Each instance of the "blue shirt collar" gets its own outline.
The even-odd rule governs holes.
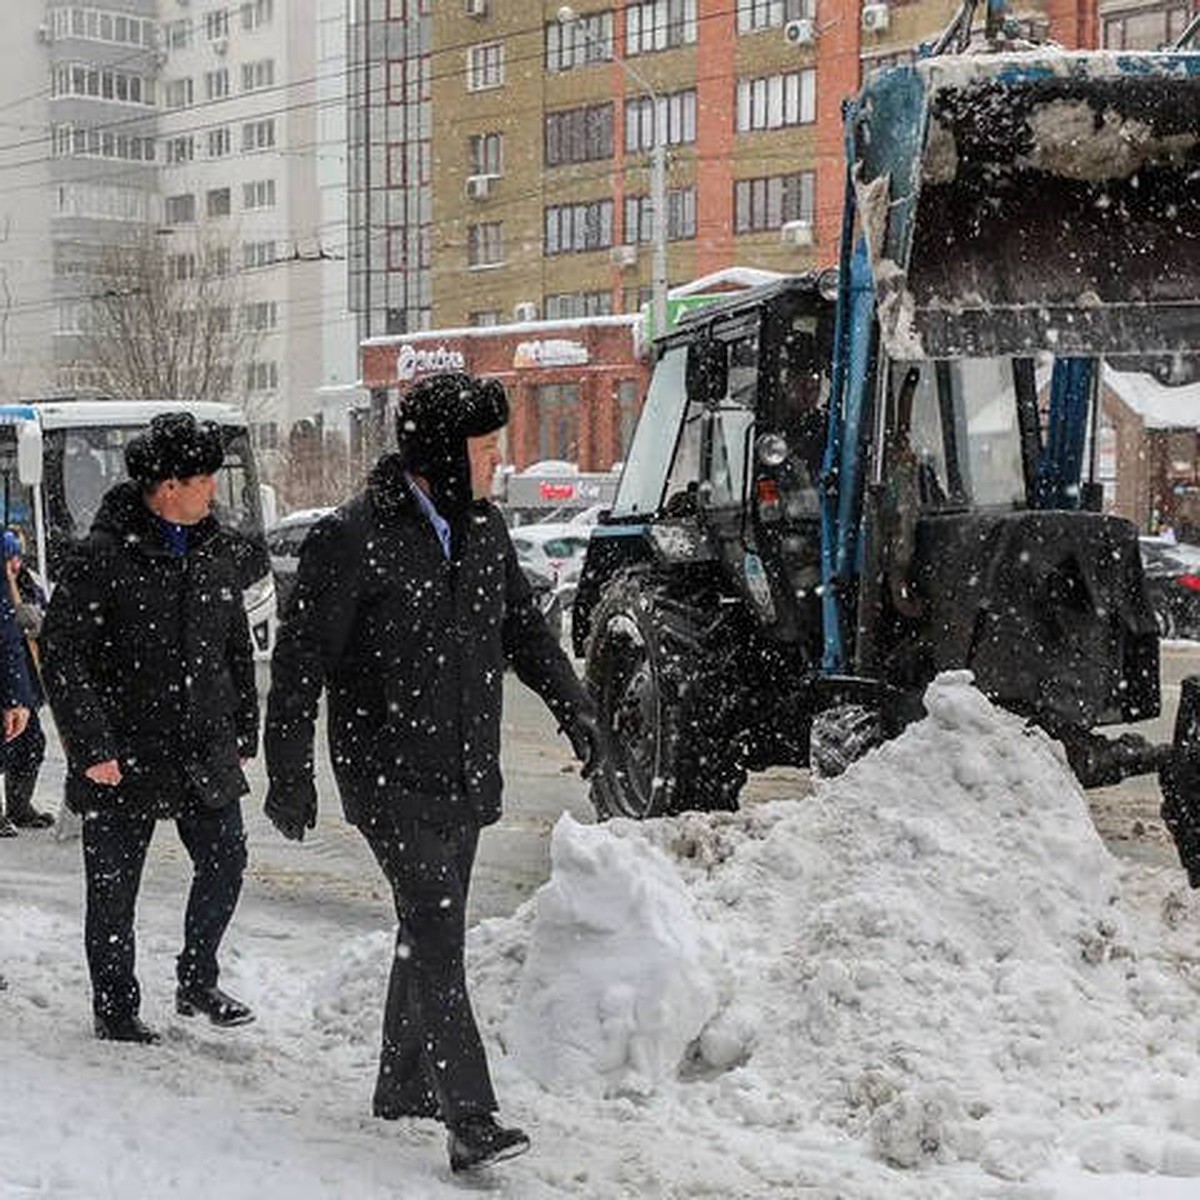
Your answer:
[[[418,504],[430,522],[439,540],[445,557],[449,559],[451,555],[451,532],[449,523],[438,511],[430,498],[416,482],[408,471],[404,473],[410,489]]]

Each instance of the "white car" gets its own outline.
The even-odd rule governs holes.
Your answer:
[[[550,573],[559,585],[574,585],[581,571],[590,536],[590,527],[581,525],[556,522],[521,525],[509,531],[520,559]]]

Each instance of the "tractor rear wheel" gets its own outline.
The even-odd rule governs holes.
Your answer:
[[[692,810],[734,809],[746,774],[738,744],[738,730],[713,728],[713,715],[719,708],[710,682],[711,666],[687,629],[681,631],[679,606],[674,604],[669,621],[661,609],[664,592],[643,575],[632,574],[617,578],[607,589],[594,612],[585,672],[612,749],[610,761],[593,778],[591,797],[599,819],[616,816],[642,819]]]

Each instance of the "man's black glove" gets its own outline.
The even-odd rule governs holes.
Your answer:
[[[266,815],[283,836],[291,840],[303,841],[306,829],[315,828],[317,812],[317,799],[315,785],[310,777],[298,777],[289,779],[274,779],[269,782],[264,808]]]
[[[573,752],[582,764],[580,772],[582,778],[586,779],[590,777],[609,755],[609,740],[606,732],[602,727],[593,712],[588,710],[579,710],[564,724],[563,728],[571,744]]]

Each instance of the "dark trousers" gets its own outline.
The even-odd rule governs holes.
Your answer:
[[[468,1114],[493,1112],[497,1108],[485,1054],[467,992],[464,961],[466,902],[479,831],[469,826],[436,827],[414,820],[395,820],[383,815],[365,821],[361,827],[392,889],[398,922],[397,938],[385,1009],[381,1057],[374,1108],[439,1116],[448,1125]]]
[[[156,824],[155,817],[111,810],[85,814],[82,832],[86,886],[85,948],[92,985],[94,1014],[108,1018],[137,1015],[140,1004],[140,989],[135,973],[135,908],[146,855]],[[215,809],[197,805],[176,819],[177,830],[194,866],[185,915],[183,952],[177,958],[177,979],[181,986],[204,987],[215,985],[218,978],[217,952],[240,895],[247,854],[240,801]]]
[[[36,708],[30,712],[29,721],[24,731],[16,738],[4,745],[2,762],[5,784],[5,807],[9,817],[18,817],[29,813],[38,775],[45,755],[46,740]]]

